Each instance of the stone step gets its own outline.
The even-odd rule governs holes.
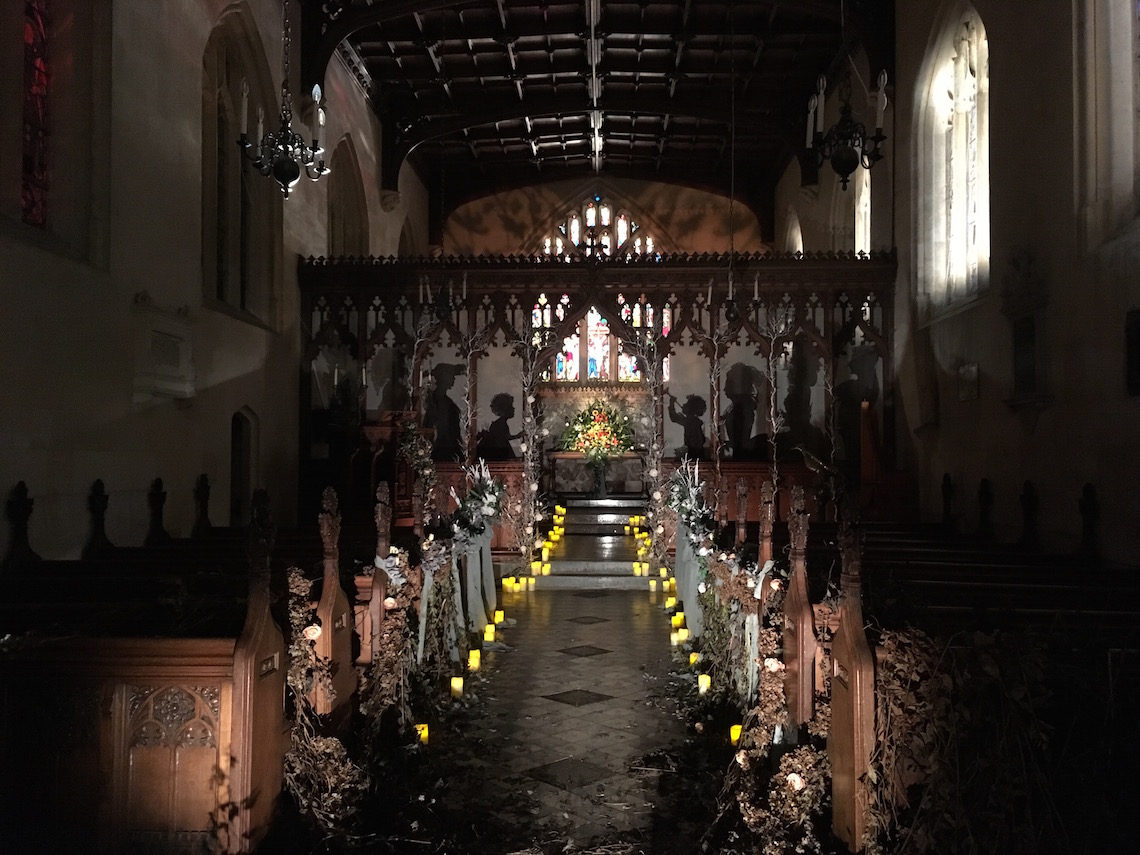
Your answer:
[[[608,575],[633,575],[633,558],[629,560],[551,560],[551,575],[562,575],[569,574],[601,576]]]
[[[606,498],[565,498],[560,503],[566,507],[568,512],[586,509],[603,512],[634,514],[643,512],[645,507],[645,498],[639,495],[631,495]]]
[[[570,574],[554,575],[539,577],[536,582],[536,590],[565,589],[592,590],[644,590],[648,593],[648,580],[633,576],[631,571],[628,575],[617,576],[612,575]]]

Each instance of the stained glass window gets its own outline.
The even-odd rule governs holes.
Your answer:
[[[566,258],[599,255],[604,257],[654,255],[654,241],[629,214],[617,208],[598,194],[587,198],[576,208],[566,212],[564,217],[549,234],[543,236],[539,257],[552,258],[556,256]]]
[[[564,339],[562,351],[556,356],[556,379],[562,381],[569,381],[576,382],[579,378],[580,351],[579,347],[580,341],[578,333]]]
[[[46,0],[26,0],[24,34],[24,85],[21,204],[23,222],[45,228],[47,223],[49,101],[48,96],[48,21]]]
[[[610,351],[611,347],[609,329],[607,320],[600,315],[595,308],[591,307],[586,319],[587,325],[587,380],[610,380]]]

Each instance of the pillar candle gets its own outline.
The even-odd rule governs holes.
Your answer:
[[[462,696],[463,692],[463,685],[464,679],[460,676],[451,677],[451,693],[453,697],[458,698]]]
[[[487,624],[484,629],[484,635],[483,637],[485,642],[493,642],[495,639],[495,624]]]
[[[478,671],[481,664],[481,653],[479,649],[469,650],[468,667],[470,671]]]
[[[711,676],[708,674],[700,674],[698,677],[698,688],[699,694],[703,695],[707,694],[711,686]]]
[[[504,610],[496,610],[494,613],[494,623],[498,625],[504,622],[505,618]]]
[[[527,579],[527,590],[535,590],[536,586],[536,580],[533,576]]]
[[[742,725],[738,724],[735,724],[730,727],[730,740],[732,745],[738,745],[741,737]]]
[[[690,666],[695,666],[700,660],[700,653],[696,652],[690,653],[689,662]]]
[[[657,580],[651,578],[649,582],[649,587],[651,592],[655,592],[657,589]]]

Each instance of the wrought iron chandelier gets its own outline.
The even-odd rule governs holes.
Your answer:
[[[245,156],[263,176],[271,176],[278,184],[285,200],[299,181],[303,170],[309,179],[315,182],[330,171],[325,163],[321,137],[324,131],[325,114],[321,105],[322,93],[319,85],[314,85],[312,92],[317,117],[317,132],[310,146],[302,136],[292,129],[292,110],[291,95],[288,87],[290,67],[289,62],[291,39],[289,12],[289,0],[283,0],[283,77],[281,91],[280,128],[263,134],[262,120],[259,112],[256,142],[251,142],[247,135],[247,106],[248,88],[243,86],[241,112],[241,136],[238,143]]]
[[[882,131],[886,104],[887,73],[883,69],[878,78],[878,88],[876,96],[876,123],[874,135],[868,134],[866,127],[852,115],[849,81],[844,92],[840,92],[840,119],[824,133],[823,118],[826,87],[826,78],[821,74],[817,81],[817,92],[809,98],[806,148],[815,153],[817,169],[828,161],[839,178],[842,188],[846,190],[851,174],[860,166],[869,170],[883,157],[882,145],[886,138]]]

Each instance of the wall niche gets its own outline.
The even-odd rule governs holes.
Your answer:
[[[1015,252],[1009,263],[1003,282],[1001,310],[1010,324],[1011,340],[1011,372],[1012,386],[1010,394],[1005,400],[1006,405],[1021,416],[1028,432],[1033,432],[1042,411],[1052,403],[1052,398],[1044,388],[1039,346],[1040,337],[1038,333],[1048,301],[1046,285],[1035,270],[1032,256],[1028,250],[1023,249]]]

